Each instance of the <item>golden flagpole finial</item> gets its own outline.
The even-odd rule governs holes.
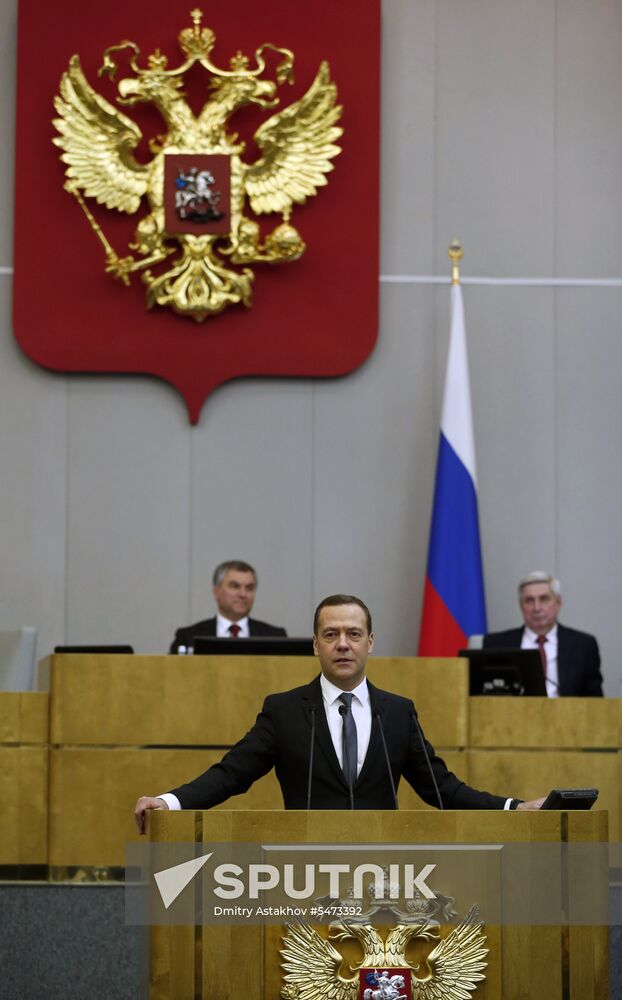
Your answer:
[[[452,263],[452,284],[460,284],[460,276],[459,263],[463,256],[463,250],[461,244],[457,239],[453,239],[450,245],[448,255]]]

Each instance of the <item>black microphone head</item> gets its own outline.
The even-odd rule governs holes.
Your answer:
[[[339,714],[344,718],[347,711],[347,710],[345,705],[341,704],[339,708]]]

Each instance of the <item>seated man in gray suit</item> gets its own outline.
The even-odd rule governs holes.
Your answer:
[[[563,696],[603,696],[599,649],[595,636],[558,624],[558,615],[562,604],[561,587],[559,580],[542,571],[535,571],[523,578],[518,585],[518,597],[524,623],[523,627],[485,635],[483,644],[484,648],[514,648],[539,649],[546,677],[547,692],[550,697]]]
[[[314,650],[322,671],[310,684],[267,697],[252,729],[216,764],[192,781],[158,797],[143,796],[137,800],[134,816],[140,832],[145,833],[146,814],[153,809],[208,809],[245,790],[274,767],[287,809],[397,809],[397,789],[402,775],[428,804],[449,809],[538,809],[544,799],[526,803],[471,788],[452,773],[422,734],[412,700],[376,689],[365,677],[367,659],[374,646],[370,612],[359,598],[339,594],[327,598],[317,607],[314,623]]]
[[[195,636],[215,636],[231,638],[247,638],[251,636],[286,636],[286,630],[249,617],[253,604],[257,587],[257,574],[251,565],[239,560],[230,560],[220,564],[214,571],[212,592],[217,606],[217,615],[177,630],[170,648],[170,653],[177,653],[180,647],[193,648]]]

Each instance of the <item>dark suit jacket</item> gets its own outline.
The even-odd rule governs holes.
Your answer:
[[[216,636],[216,616],[194,624],[177,630],[170,648],[170,653],[176,653],[179,645],[193,646],[194,636]],[[249,630],[251,636],[287,636],[285,629],[249,618]]]
[[[349,790],[333,746],[324,708],[319,676],[311,684],[267,697],[253,727],[222,760],[193,781],[173,790],[183,808],[209,809],[236,794],[243,793],[258,779],[275,767],[286,809],[306,809],[312,727],[315,721],[312,772],[311,809],[350,809]],[[437,799],[414,722],[415,710],[411,700],[379,690],[368,682],[372,715],[371,737],[367,754],[354,788],[354,806],[358,809],[395,809],[380,732],[382,726],[396,789],[402,775],[427,803],[437,806]],[[449,771],[430,744],[426,743],[432,767],[445,808],[459,809],[468,808],[500,809],[507,799],[470,788]]]
[[[602,678],[600,670],[600,656],[597,641],[592,635],[566,627],[558,623],[558,679],[560,696],[602,696]],[[483,648],[520,648],[524,629],[517,628],[501,632],[487,634],[484,638]]]

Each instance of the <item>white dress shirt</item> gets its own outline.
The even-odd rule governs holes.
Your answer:
[[[547,662],[546,677],[546,686],[548,697],[559,697],[558,664],[558,629],[556,623],[551,630],[546,634],[546,640],[544,647]],[[521,648],[526,649],[539,649],[537,634],[525,626],[523,633],[521,644]]]
[[[366,755],[370,740],[372,719],[368,688],[365,677],[358,686],[350,692],[353,696],[351,704],[352,714],[357,728],[357,776],[359,774]],[[339,712],[339,708],[343,703],[339,700],[344,691],[328,681],[322,673],[320,680],[325,711],[332,740],[339,763],[343,767],[343,720]]]
[[[236,622],[232,622],[217,612],[216,619],[216,633],[217,637],[223,637],[232,638],[231,634],[229,630],[232,624],[237,624],[240,629],[237,638],[249,638],[250,634],[249,621],[248,617],[243,618]]]

